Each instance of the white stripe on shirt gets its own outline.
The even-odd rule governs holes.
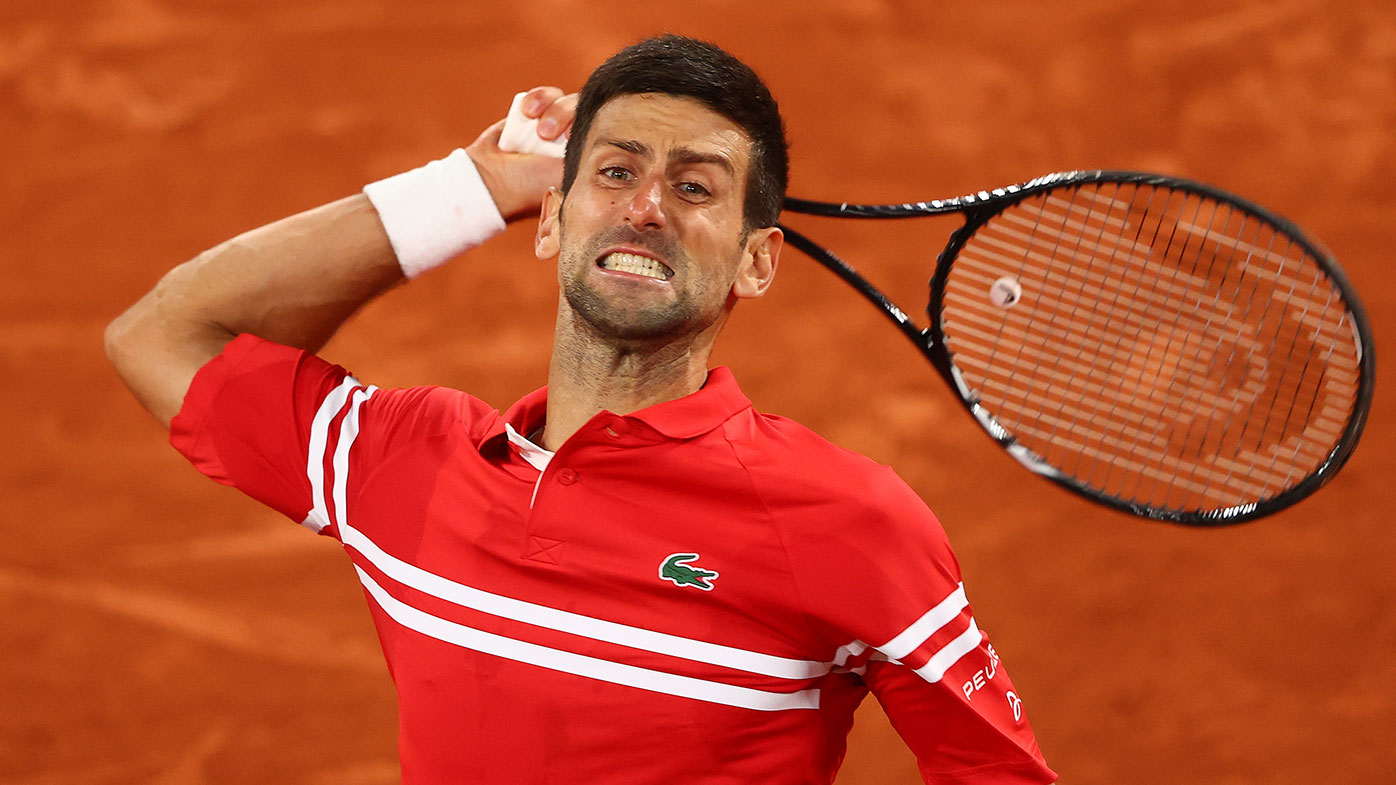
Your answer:
[[[359,434],[359,413],[362,403],[371,397],[377,389],[374,385],[354,392],[350,410],[341,423],[340,435],[334,454],[333,464],[334,470],[333,500],[335,505],[334,514],[341,525],[347,525],[347,483],[349,456],[349,449]]]
[[[318,532],[331,523],[324,493],[324,461],[330,423],[342,408],[354,388],[361,386],[358,380],[351,376],[346,376],[344,380],[323,399],[312,421],[307,456],[307,475],[311,485],[312,508],[302,524]]]
[[[355,391],[352,404],[340,426],[340,436],[334,452],[334,503],[340,538],[383,574],[404,585],[459,606],[548,629],[674,657],[779,678],[797,680],[816,678],[830,672],[831,664],[776,656],[625,625],[494,594],[443,578],[386,553],[367,536],[350,525],[347,504],[347,480],[351,450],[359,432],[360,407],[377,388]],[[502,651],[529,654],[544,652],[549,663],[538,665],[660,692],[670,692],[654,685],[667,685],[677,691],[672,694],[761,710],[818,707],[818,689],[791,693],[768,692],[660,672],[569,653],[468,628],[407,605],[387,592],[356,565],[365,586],[381,607],[398,622],[449,643],[507,657]],[[355,384],[346,384],[329,393],[312,426],[311,446],[319,448],[321,461],[307,461],[317,510],[323,509],[323,455],[329,423],[344,405]],[[689,681],[713,687],[701,696]],[[656,675],[626,681],[637,673]],[[606,667],[587,665],[591,661],[606,663]],[[580,663],[574,671],[563,665]],[[729,697],[714,700],[712,694]],[[498,644],[498,640],[510,641],[509,645]]]
[[[393,597],[356,564],[355,569],[361,581],[375,601],[390,617],[403,626],[444,642],[518,662],[639,689],[736,707],[764,711],[819,708],[819,689],[808,689],[787,693],[760,690],[653,670],[551,648],[479,630],[434,616],[408,605]]]
[[[578,614],[483,591],[436,575],[384,552],[366,536],[346,523],[340,522],[342,542],[358,551],[370,563],[386,575],[409,587],[459,606],[547,629],[618,644],[636,649],[773,677],[789,679],[817,678],[831,671],[831,664],[786,658],[659,632]]]
[[[975,621],[971,618],[969,628],[945,645],[933,655],[926,664],[913,671],[930,683],[939,682],[950,668],[963,657],[976,649],[982,640],[982,635]]]
[[[888,642],[876,648],[892,659],[903,659],[958,616],[968,604],[962,581],[952,593]]]

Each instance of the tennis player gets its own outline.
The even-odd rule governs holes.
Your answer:
[[[751,69],[714,45],[665,35],[625,49],[596,69],[577,98],[550,87],[529,91],[526,109],[541,144],[570,131],[565,160],[500,150],[501,121],[467,148],[347,198],[236,237],[176,268],[107,330],[108,354],[137,398],[170,428],[172,442],[200,471],[343,543],[367,597],[399,699],[401,765],[405,783],[829,783],[836,775],[856,706],[872,691],[933,783],[1046,783],[1055,779],[1039,752],[1016,690],[974,616],[944,531],[923,502],[889,469],[832,445],[794,422],[756,412],[727,369],[707,367],[715,339],[737,301],[761,297],[775,276],[783,238],[776,224],[787,180],[787,146],[776,102]],[[561,293],[548,384],[501,413],[466,393],[444,388],[377,389],[313,354],[357,308],[404,279],[459,255],[541,206],[535,253],[556,262]]]

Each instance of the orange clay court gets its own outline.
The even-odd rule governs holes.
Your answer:
[[[365,183],[444,155],[503,114],[514,91],[551,82],[573,90],[608,53],[665,29],[711,39],[753,64],[782,103],[792,140],[793,196],[875,203],[952,196],[1069,168],[1149,169],[1208,181],[1288,216],[1331,249],[1364,299],[1382,353],[1394,343],[1391,252],[1396,240],[1396,9],[1378,0],[1222,2],[929,3],[863,0],[763,3],[227,2],[9,0],[0,7],[0,370],[0,484],[0,782],[16,785],[292,783],[386,785],[397,781],[394,697],[359,586],[338,546],[201,477],[165,444],[162,431],[124,391],[102,355],[102,327],[174,265],[240,231],[356,191]],[[828,271],[789,251],[771,296],[740,308],[717,352],[759,408],[801,420],[834,441],[896,467],[938,514],[956,546],[980,621],[1009,665],[1048,761],[1072,785],[1235,783],[1367,785],[1396,778],[1396,575],[1393,394],[1381,378],[1365,437],[1345,470],[1317,495],[1272,518],[1215,532],[1144,522],[1087,503],[1027,473],[980,432],[904,338]],[[446,383],[503,407],[543,382],[553,323],[553,271],[532,258],[528,224],[371,305],[324,352],[380,386]],[[922,304],[934,257],[957,218],[892,223],[804,222],[901,303]],[[913,761],[871,701],[855,726],[840,785],[918,782]]]

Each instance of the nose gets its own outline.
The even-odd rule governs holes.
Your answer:
[[[641,183],[633,192],[627,206],[626,220],[634,229],[663,228],[666,223],[663,204],[666,184],[659,178],[651,178]]]

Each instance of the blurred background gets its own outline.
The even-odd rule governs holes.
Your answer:
[[[467,143],[505,111],[514,92],[541,83],[575,89],[603,57],[641,37],[666,30],[711,39],[755,65],[782,104],[793,144],[793,195],[877,203],[950,196],[1072,167],[1152,169],[1212,182],[1290,217],[1332,249],[1365,299],[1381,347],[1392,347],[1394,286],[1387,266],[1396,230],[1396,5],[1375,0],[985,2],[886,0],[642,3],[175,0],[8,0],[0,5],[0,426],[0,781],[17,785],[282,782],[386,785],[397,781],[394,698],[360,589],[337,546],[202,478],[166,446],[162,432],[125,392],[102,358],[101,328],[171,267],[235,233],[339,197]],[[901,335],[833,276],[791,251],[770,297],[739,309],[719,353],[760,409],[790,416],[898,470],[936,510],[956,546],[977,613],[1019,686],[1046,757],[1068,783],[1390,783],[1396,712],[1396,539],[1391,535],[1393,395],[1381,379],[1365,438],[1342,475],[1315,496],[1274,518],[1209,532],[1140,521],[1090,505],[1026,473],[983,436]],[[555,298],[552,269],[532,259],[528,221],[486,247],[372,304],[323,353],[380,386],[438,383],[466,388],[501,408],[544,382]],[[795,218],[906,304],[922,302],[934,258],[956,218],[857,226]],[[871,701],[854,729],[840,785],[918,782],[914,762]]]

